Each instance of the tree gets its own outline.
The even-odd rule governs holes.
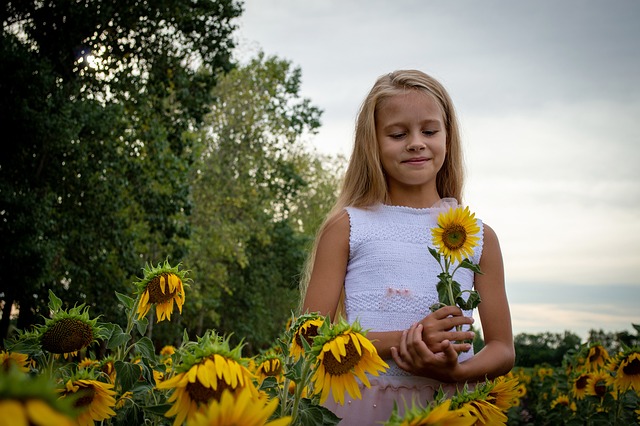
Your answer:
[[[193,152],[185,132],[197,128],[209,106],[218,75],[231,69],[233,19],[239,16],[242,8],[232,0],[201,1],[179,0],[148,1],[131,0],[119,1],[22,0],[3,2],[0,47],[0,125],[10,132],[0,162],[0,270],[0,297],[3,305],[0,338],[6,337],[11,309],[14,303],[19,307],[18,327],[25,328],[34,322],[36,314],[46,314],[46,288],[51,288],[69,303],[87,303],[96,307],[92,312],[105,314],[116,321],[118,308],[113,290],[130,292],[126,284],[141,267],[140,263],[169,255],[178,260],[184,253],[184,239],[188,238],[188,172]]]
[[[194,272],[195,285],[190,291],[192,307],[184,312],[198,312],[196,317],[184,316],[190,321],[188,329],[198,336],[207,328],[215,328],[224,333],[234,332],[248,343],[248,350],[253,351],[273,342],[273,338],[280,332],[296,303],[298,279],[314,229],[335,199],[337,181],[332,168],[322,168],[322,158],[309,151],[303,140],[319,127],[320,110],[299,96],[301,72],[287,61],[258,54],[254,59],[232,71],[221,80],[213,91],[217,99],[207,120],[207,128],[199,135],[199,161],[194,165],[192,235],[189,266]]]

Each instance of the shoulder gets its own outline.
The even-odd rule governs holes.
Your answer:
[[[502,262],[502,257],[501,250],[499,242],[498,237],[494,229],[485,223],[483,223],[483,245],[481,261],[481,265],[491,262]]]
[[[350,230],[350,220],[349,215],[346,210],[343,209],[330,215],[325,222],[319,234],[321,241],[327,241],[333,244],[344,242],[348,242]]]

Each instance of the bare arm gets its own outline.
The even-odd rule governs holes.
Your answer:
[[[456,382],[473,381],[496,377],[506,373],[512,368],[515,358],[510,313],[505,289],[503,261],[497,236],[491,228],[485,225],[483,254],[479,265],[484,274],[475,276],[475,286],[482,300],[478,308],[485,338],[485,347],[472,358],[462,363],[457,363],[457,355],[452,345],[448,346],[443,340],[443,352],[437,353],[429,349],[423,338],[424,325],[420,323],[414,325],[402,335],[400,346],[392,351],[393,358],[401,367],[415,374],[432,377],[447,382]]]

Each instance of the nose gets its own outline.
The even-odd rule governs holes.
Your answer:
[[[425,143],[420,136],[412,136],[408,139],[406,149],[410,152],[416,152],[424,150],[426,148],[426,144]]]

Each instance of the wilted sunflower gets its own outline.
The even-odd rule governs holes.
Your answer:
[[[367,387],[371,387],[366,372],[376,376],[387,369],[388,365],[381,359],[372,343],[362,333],[361,327],[357,321],[351,325],[341,319],[331,327],[327,318],[323,323],[312,347],[312,353],[316,359],[315,364],[315,370],[312,378],[315,394],[321,393],[320,402],[325,403],[330,391],[335,401],[344,404],[344,395],[347,391],[354,399],[361,399],[361,394],[356,377]]]
[[[0,373],[2,372],[6,373],[10,368],[15,368],[24,373],[30,372],[29,364],[30,366],[28,355],[16,352],[12,352],[0,351]]]
[[[575,402],[571,401],[570,400],[567,394],[561,394],[552,401],[550,406],[552,410],[553,409],[558,406],[563,407],[565,407],[575,412],[577,409]]]
[[[294,323],[291,329],[294,335],[290,344],[289,353],[296,361],[305,353],[302,340],[305,339],[309,346],[313,346],[313,338],[318,335],[318,329],[324,323],[324,318],[317,314],[305,314],[297,319]]]
[[[138,319],[145,317],[153,305],[155,306],[157,321],[170,320],[173,309],[174,301],[181,314],[185,299],[184,286],[187,286],[186,277],[187,271],[179,270],[180,264],[172,268],[166,260],[163,265],[159,264],[155,267],[148,265],[144,269],[144,274],[142,279],[135,283],[138,289],[137,293],[139,297],[137,309]]]
[[[214,400],[205,411],[196,413],[188,423],[188,426],[234,426],[238,425],[247,426],[282,426],[289,425],[291,417],[284,417],[269,421],[270,416],[274,413],[278,406],[278,399],[269,400],[257,399],[250,390],[246,388],[234,394],[227,389],[222,394],[219,401]]]
[[[59,400],[52,383],[44,376],[36,376],[25,374],[13,367],[0,373],[0,426],[30,425],[35,426],[75,426],[73,411],[69,401]]]
[[[414,404],[410,409],[405,409],[405,413],[399,417],[397,406],[395,406],[391,416],[383,426],[473,426],[477,419],[470,416],[468,412],[463,410],[450,410],[451,400],[445,399],[442,403],[424,408]]]
[[[65,359],[70,356],[75,356],[80,351],[86,348],[94,342],[104,337],[104,330],[101,326],[97,325],[97,319],[90,319],[88,312],[88,308],[83,305],[75,306],[67,311],[60,308],[53,312],[52,318],[46,319],[44,325],[37,326],[37,332],[42,349],[54,354],[63,354]]]
[[[94,380],[89,373],[81,374],[85,371],[80,371],[76,377],[69,379],[59,391],[62,397],[74,397],[74,407],[79,410],[77,421],[78,426],[94,426],[94,421],[102,421],[117,415],[113,409],[116,404],[115,397],[116,393],[113,389],[114,385]]]
[[[605,367],[609,360],[609,355],[606,349],[600,344],[594,344],[589,347],[588,353],[586,357],[586,367],[589,371],[593,371],[601,369]]]
[[[631,389],[637,392],[640,392],[640,353],[637,348],[626,351],[621,357],[621,360],[618,368],[616,371],[615,383],[618,388],[623,391]]]
[[[572,391],[576,399],[584,399],[586,393],[587,383],[592,374],[588,373],[584,373],[578,375],[573,381]]]
[[[216,334],[208,331],[198,342],[187,345],[180,351],[182,361],[175,369],[175,375],[156,385],[158,389],[169,389],[174,390],[166,402],[174,403],[164,416],[171,417],[175,416],[174,425],[182,425],[186,419],[190,421],[197,412],[204,413],[211,401],[219,401],[224,390],[228,390],[234,394],[246,387],[257,399],[258,391],[253,382],[253,374],[242,364],[241,351],[242,345],[230,350],[228,338],[224,339]]]
[[[463,208],[461,206],[454,208],[450,208],[448,212],[441,213],[438,217],[438,227],[434,227],[432,230],[433,241],[439,252],[451,261],[460,261],[465,258],[470,258],[473,253],[473,249],[477,244],[479,238],[476,234],[480,233],[480,229],[475,218],[475,214],[470,212],[468,207]]]
[[[524,386],[519,383],[518,379],[514,377],[508,378],[504,376],[500,376],[492,381],[487,383],[487,390],[488,392],[485,399],[496,406],[504,412],[508,411],[511,407],[518,406],[523,395]]]
[[[603,370],[599,370],[592,373],[590,377],[588,378],[585,392],[587,396],[588,395],[595,396],[599,398],[604,398],[613,383],[613,379],[609,373]]]

